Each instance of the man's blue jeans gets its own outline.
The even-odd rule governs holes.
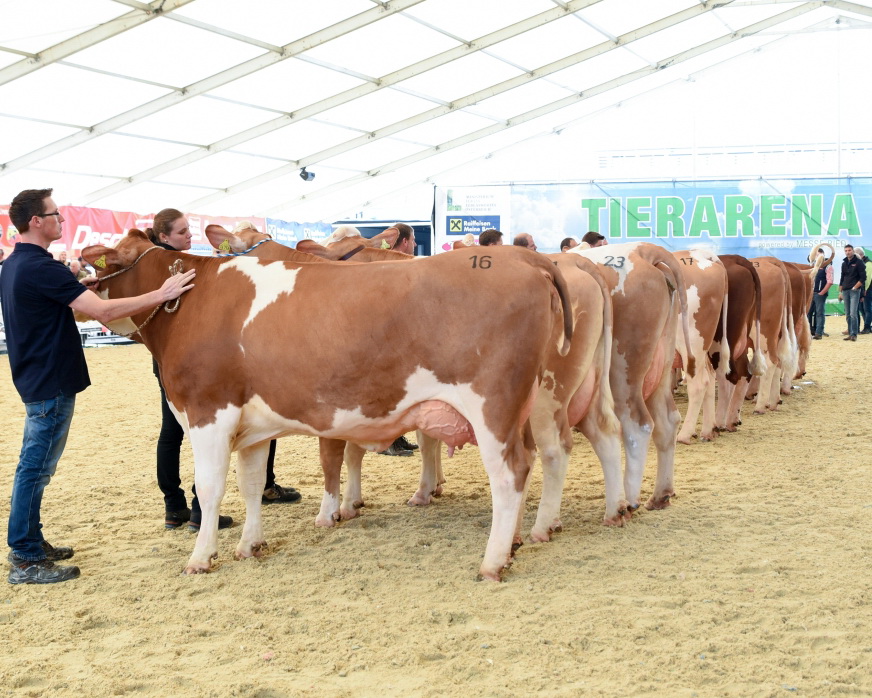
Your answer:
[[[866,289],[865,297],[863,303],[865,307],[865,322],[863,330],[872,329],[872,286],[870,289]]]
[[[40,512],[44,489],[55,472],[67,440],[75,404],[75,396],[69,397],[60,394],[52,399],[25,404],[26,416],[22,448],[13,483],[7,539],[8,545],[17,557],[29,561],[38,561],[46,557],[42,547],[43,539]]]
[[[825,322],[825,306],[827,298],[827,294],[823,295],[819,293],[813,293],[813,305],[815,312],[815,326],[811,328],[814,335],[822,335],[824,330]]]
[[[842,293],[848,326],[848,335],[855,336],[859,334],[859,305],[860,289],[843,289]]]

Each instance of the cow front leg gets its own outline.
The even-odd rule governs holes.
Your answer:
[[[320,459],[324,477],[324,493],[320,509],[315,521],[315,526],[332,527],[340,518],[340,483],[341,469],[346,442],[335,439],[319,438],[319,447]]]
[[[266,480],[266,466],[269,449],[269,440],[264,442],[239,450],[237,464],[237,483],[246,507],[246,516],[241,537],[233,557],[237,560],[253,557],[260,557],[264,554],[267,544],[264,538],[262,519],[262,498]]]
[[[349,520],[358,516],[360,508],[365,506],[362,495],[362,463],[366,450],[359,445],[347,442],[344,449],[344,460],[347,471],[347,479],[342,501],[340,507],[340,516],[342,520]]]
[[[234,433],[238,422],[239,410],[229,410],[220,414],[213,423],[204,427],[194,427],[188,431],[194,455],[195,479],[197,494],[201,509],[201,523],[192,554],[184,570],[185,574],[207,573],[211,567],[211,560],[217,558],[217,541],[219,508],[225,492],[227,474],[229,467],[231,434]]]
[[[676,440],[681,444],[689,445],[693,443],[692,438],[695,433],[699,414],[701,410],[706,389],[706,373],[701,363],[697,360],[697,373],[686,381],[688,402],[685,418]]]
[[[432,497],[442,495],[442,482],[443,484],[441,461],[441,450],[442,442],[424,434],[419,429],[418,434],[418,442],[422,459],[421,474],[418,489],[406,503],[410,506],[426,506],[432,502]]]

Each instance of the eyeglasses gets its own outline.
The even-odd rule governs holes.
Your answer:
[[[55,212],[43,214],[34,214],[38,217],[61,216],[59,215],[61,215],[60,211],[55,211]]]

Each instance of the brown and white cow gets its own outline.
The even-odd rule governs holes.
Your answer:
[[[657,453],[658,466],[654,492],[645,506],[650,509],[666,508],[674,494],[674,456],[679,414],[674,402],[671,386],[671,370],[674,354],[677,323],[680,315],[688,336],[686,294],[680,265],[670,253],[657,245],[641,242],[582,249],[580,245],[566,254],[579,254],[596,263],[611,293],[614,325],[610,379],[616,414],[621,424],[625,456],[624,491],[632,511],[641,504],[641,487],[649,442],[653,435]],[[696,370],[693,353],[688,350],[688,375],[693,376]]]
[[[197,271],[195,284],[172,313],[156,310],[111,323],[114,332],[136,332],[158,362],[172,409],[189,436],[195,458],[195,479],[204,517],[186,573],[206,572],[217,555],[217,522],[232,450],[238,452],[237,481],[246,503],[246,520],[235,557],[261,556],[265,545],[260,509],[268,440],[293,433],[347,440],[383,450],[398,435],[417,427],[454,446],[475,438],[490,479],[493,504],[492,527],[480,574],[495,581],[508,563],[534,450],[528,418],[544,371],[544,359],[549,342],[567,352],[573,324],[562,276],[550,261],[537,254],[507,246],[490,251],[489,266],[471,264],[467,252],[447,253],[411,264],[387,262],[342,267],[333,264],[270,262],[243,257],[206,258],[155,248],[143,233],[133,230],[114,249],[98,245],[82,251],[102,279],[100,294],[111,299],[138,295],[180,269]],[[429,317],[438,318],[442,309],[452,307],[452,323],[436,335],[405,320],[405,309],[414,306],[427,308]],[[336,295],[355,295],[355,304],[335,304]],[[384,303],[388,290],[396,303]]]
[[[687,295],[690,335],[687,342],[683,334],[683,328],[679,327],[676,339],[676,350],[679,354],[683,365],[687,364],[687,345],[694,356],[697,370],[694,376],[686,379],[688,402],[686,415],[677,437],[678,443],[691,444],[701,408],[703,412],[702,426],[699,435],[700,441],[711,441],[715,435],[715,391],[716,381],[715,370],[709,357],[710,351],[728,357],[730,349],[726,343],[726,334],[722,332],[720,345],[713,345],[719,325],[727,327],[727,296],[728,290],[726,269],[714,253],[701,249],[672,252],[676,259],[680,262]]]
[[[726,269],[728,280],[728,294],[726,320],[726,328],[719,325],[715,339],[718,344],[721,335],[725,335],[730,354],[713,356],[718,378],[718,393],[716,415],[716,425],[719,430],[734,432],[740,421],[740,412],[744,399],[744,391],[736,391],[735,386],[744,379],[744,387],[753,376],[761,376],[766,372],[767,362],[761,351],[760,326],[762,307],[762,289],[756,267],[747,259],[741,255],[722,254],[718,257]],[[753,351],[753,357],[749,359],[749,351]]]
[[[627,502],[623,499],[621,484],[619,426],[614,414],[608,376],[611,357],[611,305],[608,290],[595,264],[579,256],[551,255],[550,259],[562,272],[572,306],[575,330],[569,353],[564,356],[552,345],[530,419],[533,436],[543,461],[543,495],[531,536],[534,541],[548,541],[551,532],[560,528],[559,509],[572,441],[569,426],[576,424],[591,442],[602,463],[606,485],[605,525],[620,525],[627,513]],[[363,504],[360,473],[365,450],[356,444],[344,444],[321,439],[321,456],[325,474],[334,470],[343,450],[349,475],[339,513],[342,519],[354,518]],[[419,488],[409,501],[409,505],[428,505],[440,493],[444,480],[441,463],[441,444],[418,430],[423,465]],[[265,235],[249,230],[233,234],[217,226],[208,226],[206,235],[216,247],[229,238],[231,248],[269,259],[284,259],[291,257],[289,248],[265,240]],[[312,241],[303,241],[297,246],[319,256],[340,259],[360,244],[377,247],[387,232],[366,241],[357,239],[339,240],[326,248]],[[393,254],[389,250],[373,249],[372,253]],[[321,525],[332,525],[333,519],[315,522]],[[480,263],[489,263],[490,256],[482,255]],[[519,527],[514,542],[520,543]],[[352,263],[361,257],[355,254]]]

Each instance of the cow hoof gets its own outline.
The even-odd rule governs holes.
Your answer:
[[[602,524],[608,527],[623,527],[625,522],[624,514],[620,512],[612,517],[604,517]]]
[[[677,443],[680,443],[686,445],[692,445],[693,442],[692,437],[681,437],[677,438]]]
[[[700,442],[702,442],[709,443],[714,441],[716,436],[716,432],[712,432],[711,434],[707,435],[703,435],[699,438]]]
[[[521,537],[517,536],[513,539],[511,550],[511,556],[513,557],[518,549],[524,545],[523,541]]]
[[[359,516],[359,511],[357,507],[352,505],[352,507],[340,507],[340,516],[341,520],[350,520]]]
[[[432,494],[435,497],[441,497],[443,493],[443,489],[442,484],[438,484]]]
[[[260,558],[264,556],[268,549],[268,544],[264,541],[253,544],[249,547],[239,548],[234,552],[234,558],[239,561],[252,557]]]
[[[668,493],[657,497],[651,497],[646,504],[646,509],[651,510],[661,510],[671,506],[671,498],[675,496],[674,493]]]
[[[325,527],[327,528],[334,527],[336,522],[340,520],[340,514],[337,512],[327,517],[323,517],[319,515],[315,520],[315,527]]]
[[[211,562],[201,563],[195,563],[189,562],[187,566],[185,567],[184,571],[184,575],[204,574],[208,573],[211,568]]]
[[[535,528],[530,531],[530,538],[531,542],[536,543],[547,543],[551,540],[549,531],[537,531]]]
[[[501,577],[499,572],[494,572],[488,571],[481,569],[477,578],[478,581],[501,582]]]
[[[419,491],[414,494],[407,502],[407,506],[427,506],[431,504],[432,500],[430,495],[424,495]]]
[[[759,410],[755,409],[753,413],[753,414],[758,415],[762,415],[766,413],[766,410]]]

